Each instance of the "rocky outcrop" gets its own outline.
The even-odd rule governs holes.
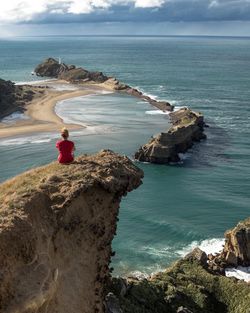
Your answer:
[[[110,151],[102,151],[96,155],[79,157],[75,162],[69,165],[61,165],[55,162],[47,166],[30,171],[2,184],[0,190],[0,313],[92,313],[103,312],[103,304],[104,296],[103,289],[104,283],[109,275],[109,265],[111,254],[111,243],[116,231],[116,223],[121,197],[141,184],[143,173],[126,157],[120,156]]]
[[[140,161],[154,163],[163,164],[167,164],[171,162],[176,162],[180,161],[179,153],[183,153],[192,147],[193,143],[201,140],[207,138],[203,132],[204,128],[204,123],[203,116],[199,113],[194,112],[187,108],[184,108],[170,114],[170,118],[172,125],[167,132],[163,132],[157,135],[151,139],[148,143],[141,147],[135,155],[135,159]]]
[[[158,101],[149,97],[145,95],[137,89],[129,86],[129,85],[122,83],[114,77],[109,77],[105,75],[101,72],[91,72],[87,70],[80,67],[76,67],[75,65],[68,65],[64,63],[60,63],[53,58],[48,58],[36,67],[34,71],[37,76],[44,76],[49,77],[56,78],[68,81],[72,83],[76,83],[80,84],[90,82],[101,83],[105,84],[103,86],[109,89],[134,96],[148,102],[152,105],[164,111],[173,111],[174,106],[169,103],[165,101]]]
[[[228,267],[246,266],[250,266],[250,217],[248,219],[239,223],[234,229],[228,230],[225,234],[225,244],[222,252],[215,255],[209,255],[209,265],[211,269],[221,272],[224,272],[225,268]]]
[[[225,245],[223,250],[223,254],[227,263],[230,263],[230,260],[232,260],[233,265],[237,265],[250,266],[250,219],[248,219],[244,221],[239,223],[236,227],[232,229],[227,231],[225,234]]]
[[[153,275],[147,279],[140,280],[136,278],[112,278],[108,285],[109,296],[106,303],[108,309],[116,307],[116,311],[111,310],[107,312],[140,313],[160,313],[164,312],[169,313],[237,313],[248,312],[250,307],[250,284],[243,281],[232,278],[225,277],[225,267],[241,265],[250,266],[250,240],[249,236],[250,230],[250,219],[247,219],[225,233],[226,242],[222,252],[214,256],[208,255],[203,251],[198,248],[196,248],[182,259],[176,262],[164,271]]]
[[[13,82],[0,79],[0,119],[12,113],[17,111],[22,112],[25,110],[24,106],[29,102],[36,96],[41,96],[44,92],[44,87],[25,85],[15,85]]]
[[[181,313],[239,313],[248,312],[250,303],[250,285],[245,282],[212,273],[208,271],[207,266],[203,264],[203,256],[200,260],[201,255],[197,252],[193,255],[178,261],[163,272],[153,275],[147,279],[139,280],[135,278],[123,279],[117,278],[113,278],[109,288],[113,295],[112,298],[118,310],[114,312],[133,313]]]
[[[35,72],[37,76],[57,78],[62,79],[68,81],[72,83],[77,83],[91,81],[102,83],[108,79],[108,77],[102,74],[104,73],[100,72],[90,72],[85,69],[81,68],[82,67],[77,68],[73,65],[67,65],[64,63],[60,63],[56,60],[52,58],[48,58],[43,62],[36,67],[34,71]]]

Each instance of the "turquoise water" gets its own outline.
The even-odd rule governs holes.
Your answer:
[[[136,163],[145,171],[144,184],[137,190],[127,196],[122,202],[117,235],[113,243],[116,254],[113,260],[115,273],[128,273],[136,271],[150,273],[164,267],[196,245],[202,245],[204,249],[214,248],[221,243],[224,231],[249,215],[250,158],[249,154],[250,138],[249,115],[250,101],[250,40],[238,38],[132,37],[84,37],[36,38],[32,37],[0,42],[0,77],[17,81],[28,81],[34,79],[30,74],[36,64],[48,56],[60,57],[67,63],[72,63],[94,70],[100,70],[161,99],[172,101],[176,106],[187,106],[203,112],[210,127],[206,129],[208,140],[194,146],[186,156],[182,164],[170,166],[160,166]],[[72,137],[76,141],[78,153],[94,152],[102,148],[109,148],[132,157],[137,148],[148,140],[151,135],[167,127],[168,121],[166,116],[158,114],[154,115],[150,114],[153,108],[137,99],[113,94],[101,94],[67,101],[58,105],[57,110],[62,117],[81,123],[87,121],[88,127],[85,131],[73,133]],[[49,162],[57,156],[54,146],[57,135],[42,134],[22,138],[16,138],[0,141],[0,180],[2,181],[29,168]]]

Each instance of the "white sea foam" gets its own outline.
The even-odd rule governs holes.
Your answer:
[[[92,90],[96,93],[94,94],[99,94],[103,95],[108,94],[112,94],[115,92],[111,91],[102,89],[98,90],[99,89],[94,89]]]
[[[7,146],[18,145],[33,144],[46,143],[50,142],[53,138],[57,138],[59,136],[57,135],[51,136],[51,137],[44,135],[37,135],[37,136],[19,137],[12,138],[8,139],[1,139],[0,142],[0,146]]]
[[[175,100],[168,100],[172,105],[177,106],[179,105],[179,101]]]
[[[29,119],[29,117],[23,113],[19,112],[15,112],[5,117],[0,121],[3,123],[7,123],[7,124],[11,123],[15,123],[17,121],[21,120],[25,120]]]
[[[0,139],[0,146],[10,146],[17,145],[34,144],[47,143],[52,141],[59,137],[58,133],[39,133],[39,134],[31,136],[24,137],[17,137],[5,139]],[[73,138],[76,136],[86,136],[90,135],[97,134],[109,133],[113,131],[112,127],[99,125],[93,126],[90,125],[80,130],[72,131],[71,132],[71,138]]]
[[[221,251],[222,251],[225,241],[223,238],[215,238],[211,239],[207,239],[202,241],[194,241],[190,244],[182,249],[176,251],[178,255],[179,255],[182,257],[191,252],[194,248],[198,247],[207,254],[215,254],[220,252]]]
[[[238,279],[243,280],[247,282],[250,282],[250,267],[244,267],[240,266],[236,268],[227,268],[225,271],[226,276],[229,277],[234,277]]]
[[[164,90],[165,88],[165,86],[161,85],[159,85],[157,89],[160,91]]]
[[[147,96],[154,100],[157,100],[158,98],[158,96],[145,92],[144,89],[136,86],[135,89],[136,89],[141,92],[143,93],[143,95]]]
[[[161,110],[151,110],[144,112],[149,115],[169,115],[170,112],[166,112],[165,110],[165,112]]]
[[[150,275],[144,272],[138,271],[133,271],[129,273],[128,276],[136,277],[139,281],[140,280],[148,279]]]
[[[50,84],[49,86],[53,89],[59,91],[70,91],[79,90],[79,87],[71,84]]]
[[[144,255],[145,253],[152,256],[161,257],[167,257],[172,255],[173,253],[173,247],[168,246],[162,247],[160,247],[144,246],[140,248],[140,250]]]
[[[185,106],[175,106],[174,108],[174,112],[184,108],[188,108]]]
[[[179,153],[178,155],[180,159],[182,162],[190,158],[191,157],[191,153],[185,152],[187,153]]]
[[[58,80],[55,78],[52,78],[48,79],[44,79],[40,80],[28,81],[15,82],[15,85],[26,85],[26,84],[30,85],[37,84],[41,83],[41,84],[45,82],[50,82],[50,81],[52,82]]]

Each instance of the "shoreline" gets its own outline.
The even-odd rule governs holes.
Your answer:
[[[58,132],[63,127],[67,127],[71,131],[86,128],[87,126],[76,124],[70,124],[66,123],[56,114],[55,109],[58,102],[65,100],[88,95],[95,94],[97,90],[104,91],[111,91],[100,84],[85,84],[82,89],[81,87],[74,84],[70,84],[66,81],[58,80],[52,80],[48,81],[44,81],[33,83],[32,86],[37,86],[49,87],[42,96],[31,101],[25,104],[25,108],[24,115],[29,118],[24,120],[19,120],[9,124],[0,121],[0,139],[37,133],[46,132]],[[53,89],[52,85],[73,85],[76,89],[70,90],[61,90]]]

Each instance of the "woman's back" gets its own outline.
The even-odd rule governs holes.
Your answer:
[[[74,157],[73,152],[75,148],[74,146],[74,142],[71,141],[67,139],[68,137],[68,131],[65,129],[62,130],[62,137],[64,138],[56,143],[56,147],[59,151],[58,161],[61,163],[69,163],[73,161],[74,159]]]

